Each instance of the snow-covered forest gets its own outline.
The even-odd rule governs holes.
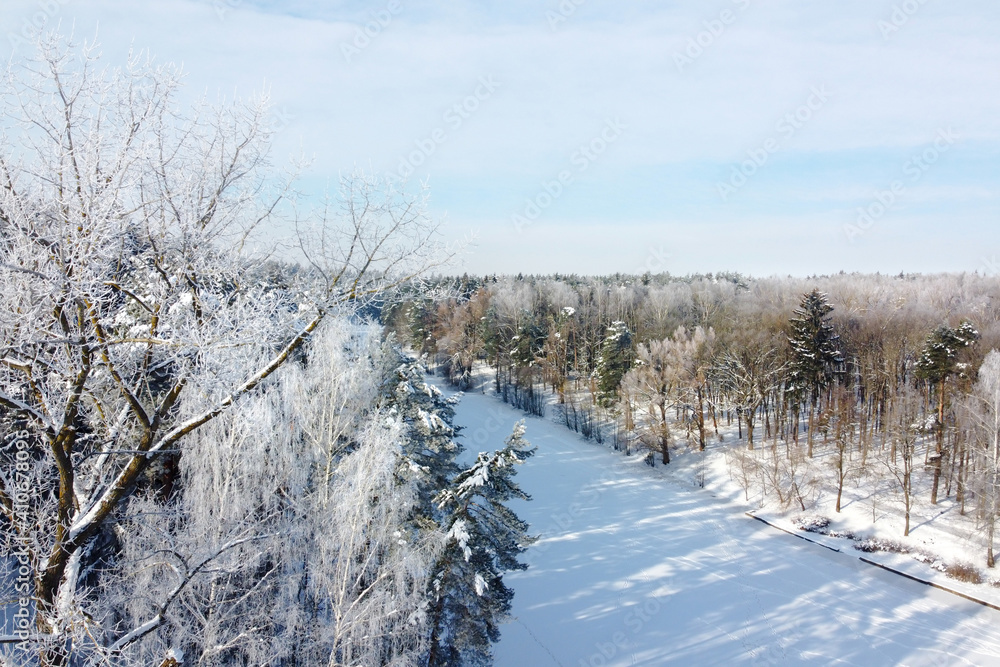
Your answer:
[[[426,190],[362,169],[346,174],[320,204],[299,192],[304,160],[282,166],[269,149],[275,130],[268,96],[187,103],[180,70],[135,51],[124,68],[105,66],[96,47],[52,36],[39,39],[34,56],[8,66],[0,87],[0,663],[9,666],[487,665],[506,630],[531,636],[530,652],[505,645],[510,662],[552,645],[610,660],[604,648],[581,647],[575,635],[541,639],[513,613],[516,585],[553,532],[564,532],[553,552],[580,563],[586,581],[542,571],[523,611],[538,616],[588,596],[593,588],[635,587],[632,603],[668,607],[657,574],[679,548],[705,551],[717,572],[711,599],[723,607],[746,572],[737,539],[757,539],[740,513],[701,529],[697,497],[676,480],[737,490],[738,502],[775,511],[805,531],[855,542],[860,550],[912,553],[911,532],[927,523],[962,538],[964,560],[934,561],[949,578],[999,588],[994,551],[1000,494],[1000,277],[980,274],[864,275],[754,278],[737,274],[441,277],[454,254],[428,210]],[[588,443],[606,446],[631,466],[588,499],[588,532],[528,524],[518,470],[535,483],[572,458],[572,472],[549,487],[544,511],[554,518],[582,505],[560,495],[609,461],[610,452],[571,454]],[[649,662],[715,657],[731,661],[785,656],[775,628],[751,633],[770,648],[732,641],[732,615],[715,621],[710,654],[659,642],[695,640],[650,630],[643,635]],[[468,409],[489,437],[465,438],[455,416],[463,392],[489,394],[528,415],[550,419],[539,432],[551,446],[538,457],[524,421],[494,420],[482,395]],[[808,599],[815,557],[790,550],[809,563],[794,571],[794,593]],[[851,527],[891,528],[901,541],[844,532],[834,519],[844,512]],[[756,594],[749,616],[781,615],[782,596]],[[810,610],[809,627],[824,633],[825,609],[858,611],[865,601]],[[628,527],[627,544],[616,544],[599,512]],[[906,656],[907,625],[886,655]],[[991,619],[978,615],[955,626],[983,629]],[[589,533],[602,533],[600,555],[576,551],[596,542]],[[948,637],[948,655],[973,655]],[[932,613],[958,619],[943,602]],[[863,652],[866,638],[841,645]],[[990,637],[973,654],[991,654]]]
[[[463,470],[451,403],[423,380],[423,368],[365,316],[383,295],[448,258],[418,193],[414,196],[362,171],[342,178],[338,195],[318,211],[303,211],[287,176],[270,165],[266,99],[181,106],[178,71],[137,53],[123,69],[103,67],[94,50],[54,37],[40,41],[37,56],[5,77],[0,140],[0,326],[3,348],[0,354],[0,534],[4,612],[0,662],[11,665],[442,665],[487,663],[512,597],[502,573],[524,567],[518,556],[532,542],[525,525],[504,503],[525,497],[512,477],[533,451],[518,426],[498,451],[483,453]],[[297,230],[279,255],[260,233],[276,224]]]
[[[1000,475],[1000,394],[996,393],[1000,376],[1000,278],[980,275],[840,275],[819,277],[754,279],[733,274],[678,277],[659,275],[599,277],[533,276],[439,279],[457,295],[446,303],[416,298],[393,308],[387,318],[396,334],[435,359],[450,383],[459,388],[495,391],[498,396],[531,414],[546,414],[582,435],[627,453],[644,455],[650,465],[670,465],[673,455],[724,446],[731,476],[742,484],[745,496],[801,512],[814,509],[824,493],[832,499],[832,513],[840,513],[843,495],[849,491],[900,510],[902,537],[910,533],[913,506],[932,508],[947,502],[951,517],[978,532],[977,566],[957,566],[956,576],[984,581],[991,577],[976,568],[994,568],[994,542]]]

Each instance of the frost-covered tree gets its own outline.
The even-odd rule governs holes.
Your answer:
[[[440,516],[433,501],[435,496],[448,486],[451,481],[461,470],[456,458],[463,449],[456,439],[460,429],[453,425],[454,408],[457,398],[445,399],[438,388],[426,382],[424,375],[426,371],[419,361],[407,360],[394,371],[394,382],[388,404],[392,415],[399,417],[406,428],[406,442],[404,450],[419,491],[420,505],[420,518],[428,520],[438,520]]]
[[[440,323],[437,344],[438,351],[444,355],[444,370],[448,382],[459,389],[466,390],[472,386],[474,365],[484,351],[483,325],[489,306],[489,291],[481,290],[473,294],[468,301],[459,307],[449,308],[444,305],[440,306],[446,314]]]
[[[262,226],[278,217],[286,189],[269,171],[266,99],[183,111],[176,102],[180,73],[135,54],[122,69],[100,69],[93,47],[74,48],[55,37],[41,41],[37,58],[8,72],[0,98],[0,274],[5,286],[0,292],[0,404],[5,418],[27,432],[34,493],[14,512],[14,481],[3,477],[0,492],[5,540],[17,532],[28,548],[34,579],[36,642],[43,664],[66,664],[78,650],[120,652],[161,626],[172,607],[194,579],[211,568],[211,560],[174,563],[182,591],[158,597],[136,628],[115,621],[96,634],[90,624],[104,622],[91,609],[103,575],[115,576],[132,498],[174,500],[190,438],[256,392],[293,358],[331,312],[351,310],[436,262],[433,232],[419,198],[407,197],[377,179],[357,173],[343,181],[338,207],[301,221],[299,243],[305,270],[287,273],[291,283],[277,284],[263,254],[255,251]],[[217,541],[220,559],[239,546]]]
[[[830,383],[844,358],[839,348],[839,338],[828,319],[834,308],[828,302],[828,297],[816,288],[802,297],[801,305],[794,311],[794,316],[789,323],[791,331],[788,338],[792,351],[790,374],[793,391],[807,400],[810,407],[808,440],[809,456],[812,456],[814,412],[818,409],[822,390]]]
[[[780,362],[775,349],[762,345],[749,345],[729,351],[721,355],[713,371],[722,392],[736,408],[738,417],[746,423],[747,448],[752,450],[754,446],[754,433],[758,412],[766,397],[778,387],[782,379],[785,368]]]
[[[176,500],[167,504],[148,494],[130,498],[115,552],[118,568],[99,579],[102,594],[87,607],[93,618],[90,635],[118,639],[95,654],[126,664],[154,664],[171,651],[204,665],[234,665],[270,663],[363,665],[413,661],[424,650],[427,575],[440,547],[440,530],[415,528],[410,518],[419,510],[418,487],[405,454],[408,430],[402,420],[380,407],[383,384],[392,377],[395,353],[379,344],[376,330],[328,320],[308,344],[308,363],[282,368],[265,387],[187,438]],[[80,660],[89,653],[85,647],[75,657]]]
[[[669,421],[669,413],[675,410],[689,414],[699,430],[699,447],[704,448],[704,399],[709,367],[710,351],[715,339],[714,330],[706,332],[698,326],[691,334],[680,326],[671,338],[639,344],[632,367],[621,379],[619,391],[622,410],[626,417],[626,429],[637,431],[640,442],[648,449],[660,453],[664,464],[670,463],[669,449],[672,441],[672,431]]]
[[[434,597],[430,606],[431,633],[427,664],[434,667],[448,665],[492,665],[491,644],[499,640],[499,627],[509,614],[513,592],[503,583],[503,573],[527,568],[517,557],[534,541],[527,533],[528,525],[504,504],[513,499],[531,500],[512,479],[516,472],[515,466],[523,463],[535,452],[524,438],[525,427],[523,421],[517,424],[502,449],[490,453],[480,453],[475,464],[455,477],[450,488],[439,495],[437,503],[446,514],[447,545],[436,566],[432,584]]]
[[[931,492],[931,504],[937,504],[940,480],[945,456],[944,446],[945,420],[948,380],[953,376],[964,371],[965,366],[960,363],[960,355],[962,351],[971,346],[979,339],[979,333],[969,321],[963,321],[956,329],[942,324],[928,336],[915,366],[915,377],[926,380],[934,386],[937,396],[936,450],[933,482]]]
[[[894,403],[889,430],[892,447],[881,450],[878,454],[894,485],[902,502],[904,517],[904,536],[909,536],[911,515],[914,500],[913,491],[916,446],[919,439],[926,431],[927,420],[916,390],[907,382],[901,394]]]
[[[991,568],[995,567],[994,548],[997,516],[1000,512],[1000,352],[994,349],[986,357],[979,371],[977,383],[966,402],[968,416],[972,426],[972,447],[974,462],[970,485],[979,500],[978,511],[985,528],[986,565]]]
[[[653,341],[638,346],[636,359],[632,368],[623,377],[619,385],[622,411],[626,418],[626,429],[635,432],[642,446],[652,452],[659,452],[664,465],[670,464],[670,448],[673,438],[669,413],[674,409],[679,381],[676,367],[671,363],[669,340]]]

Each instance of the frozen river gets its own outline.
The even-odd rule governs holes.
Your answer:
[[[506,575],[515,593],[512,621],[504,626],[495,661],[501,667],[648,665],[771,665],[807,663],[849,665],[1000,665],[1000,613],[862,564],[853,555],[830,552],[746,518],[741,508],[716,499],[704,491],[663,480],[634,457],[628,458],[583,440],[560,426],[538,418],[527,418],[527,439],[537,447],[537,454],[519,469],[517,480],[534,500],[512,506],[541,538],[525,555],[529,570]],[[489,397],[469,393],[458,406],[456,423],[465,427],[464,442],[470,450],[498,448],[522,414]]]

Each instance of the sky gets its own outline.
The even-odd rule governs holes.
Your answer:
[[[446,238],[463,246],[447,273],[674,273],[733,271],[759,276],[853,272],[1000,271],[1000,5],[993,0],[842,0],[836,3],[783,0],[724,0],[676,2],[572,0],[509,1],[338,0],[1,0],[0,53],[18,64],[32,52],[21,36],[34,24],[98,41],[108,63],[122,62],[131,48],[146,49],[160,62],[184,66],[189,99],[247,97],[266,90],[272,100],[275,163],[304,154],[311,160],[299,187],[317,196],[357,166],[407,178],[408,188],[429,185],[430,211]]]

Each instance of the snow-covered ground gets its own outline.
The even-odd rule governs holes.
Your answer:
[[[496,650],[496,665],[517,667],[682,664],[733,664],[756,665],[810,663],[860,665],[1000,665],[1000,613],[861,563],[854,552],[835,553],[746,518],[743,505],[665,477],[660,469],[650,469],[636,456],[628,458],[588,441],[545,419],[527,418],[527,437],[539,450],[519,472],[517,480],[535,499],[513,506],[541,538],[525,555],[528,571],[506,575],[516,592],[513,615]],[[465,427],[464,442],[470,450],[497,449],[523,414],[488,396],[469,393],[458,404],[456,423]]]

